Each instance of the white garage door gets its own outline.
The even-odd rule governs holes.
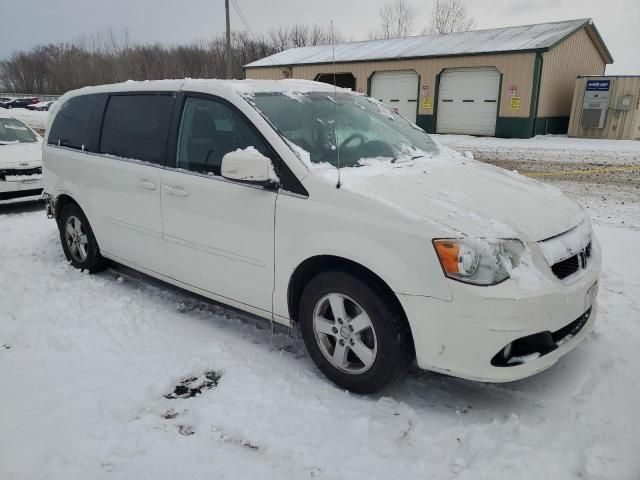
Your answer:
[[[499,93],[500,75],[497,70],[490,68],[463,68],[446,70],[441,74],[438,95],[437,133],[449,133],[494,136],[495,132]]]
[[[417,73],[413,71],[389,71],[375,73],[371,82],[371,96],[383,102],[390,107],[396,109],[399,113],[412,122],[416,121],[418,89],[419,78]]]

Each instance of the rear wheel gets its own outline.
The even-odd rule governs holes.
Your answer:
[[[356,393],[374,393],[404,374],[411,360],[410,336],[402,317],[393,307],[384,293],[355,276],[345,272],[325,272],[314,277],[305,288],[300,305],[300,321],[303,338],[310,355],[317,366],[328,378],[341,387]]]
[[[105,260],[100,254],[96,240],[87,218],[79,206],[75,204],[70,204],[64,207],[58,220],[58,224],[63,250],[68,261],[75,267],[83,270],[85,269],[92,273],[102,270],[105,266]]]

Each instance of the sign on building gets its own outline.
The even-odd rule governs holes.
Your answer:
[[[606,116],[610,101],[610,94],[611,80],[588,80],[585,87],[585,91],[582,108],[581,121],[582,128],[603,128],[606,120]]]

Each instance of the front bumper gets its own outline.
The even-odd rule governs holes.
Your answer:
[[[568,285],[556,280],[542,290],[534,292],[523,290],[515,281],[509,280],[493,287],[478,287],[451,281],[450,285],[453,295],[453,301],[444,301],[429,297],[398,295],[408,317],[413,335],[418,366],[423,369],[432,370],[464,378],[489,382],[505,382],[525,378],[548,368],[557,362],[559,358],[577,346],[590,333],[597,316],[597,304],[593,290],[599,276],[600,266],[598,259],[573,283]],[[537,356],[531,355],[520,363],[495,362],[495,357],[509,344],[530,335],[555,333],[554,338],[570,329],[572,322],[580,323],[581,318],[586,320],[580,327]]]
[[[39,199],[41,197],[43,188],[40,176],[36,178],[27,178],[19,180],[0,180],[0,204],[5,203],[12,203],[20,201],[35,200]]]

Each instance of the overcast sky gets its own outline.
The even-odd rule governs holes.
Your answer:
[[[142,42],[187,43],[193,40],[210,38],[224,29],[224,0],[0,0],[0,59],[5,58],[15,50],[28,49],[37,44],[71,40],[111,26],[116,28],[127,27],[133,40]],[[640,54],[638,50],[640,19],[640,0],[467,0],[467,5],[479,28],[487,28],[591,17],[602,35],[616,62],[607,69],[608,74],[640,74]],[[248,22],[256,32],[267,32],[271,27],[296,23],[316,23],[328,25],[331,19],[347,39],[363,39],[377,26],[379,9],[385,0],[237,0]],[[418,11],[416,22],[421,28],[426,25],[432,0],[412,0]],[[242,25],[232,10],[232,29],[242,29]]]

